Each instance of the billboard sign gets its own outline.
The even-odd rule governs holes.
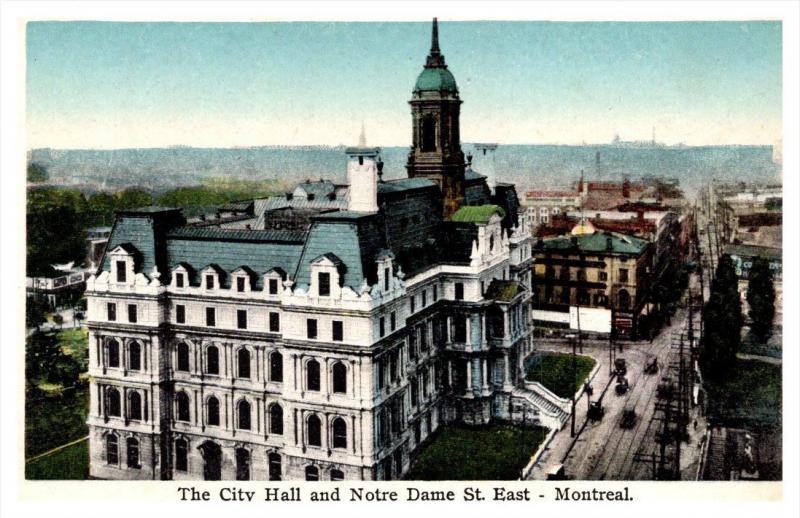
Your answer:
[[[605,308],[594,308],[570,306],[570,328],[578,330],[578,311],[580,311],[580,327],[581,331],[601,333],[610,333],[612,328],[612,310]]]

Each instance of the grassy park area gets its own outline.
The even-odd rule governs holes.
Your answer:
[[[547,430],[543,428],[526,428],[505,424],[496,424],[488,426],[474,427],[447,426],[440,429],[428,445],[424,447],[411,470],[406,477],[407,480],[515,480],[519,478],[521,470],[528,462],[546,436]]]
[[[533,357],[527,368],[526,380],[538,382],[558,396],[564,398],[570,398],[584,383],[596,364],[595,360],[587,356],[576,356],[576,373],[574,383],[569,383],[572,376],[572,355],[556,353],[543,353]]]
[[[717,382],[706,384],[706,389],[709,393],[709,402],[708,415],[712,421],[726,426],[764,428],[772,428],[781,426],[781,366],[751,360],[737,360],[728,377]]]
[[[84,440],[51,454],[28,463],[25,467],[25,477],[29,480],[83,480],[88,478],[89,472],[89,461],[88,440]]]

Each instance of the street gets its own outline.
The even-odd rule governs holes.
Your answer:
[[[583,354],[590,356],[602,365],[592,381],[595,395],[592,400],[600,399],[606,412],[598,423],[587,419],[588,402],[584,395],[576,406],[576,438],[571,438],[569,422],[556,435],[530,474],[529,479],[541,480],[546,478],[545,472],[550,465],[563,463],[567,478],[581,480],[652,480],[652,461],[646,461],[656,449],[656,429],[660,427],[660,421],[654,421],[656,389],[669,364],[674,335],[679,334],[686,324],[687,308],[680,308],[673,317],[670,325],[665,327],[652,343],[645,341],[623,342],[622,351],[617,350],[616,356],[627,361],[627,378],[630,384],[628,392],[621,396],[615,394],[615,377],[609,376],[609,360],[608,343],[596,341],[584,344]],[[682,470],[694,463],[691,452],[698,450],[693,425],[689,425],[691,437],[681,462]],[[625,409],[633,409],[637,415],[633,428],[624,429],[619,426]],[[646,375],[643,368],[655,358],[659,361],[659,373]],[[548,343],[548,349],[569,353],[572,347],[564,342],[563,347]],[[704,423],[698,422],[698,436],[704,429]]]

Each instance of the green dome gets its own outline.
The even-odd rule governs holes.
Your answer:
[[[417,79],[414,90],[417,91],[437,91],[456,92],[457,88],[455,78],[447,68],[441,67],[424,68]]]

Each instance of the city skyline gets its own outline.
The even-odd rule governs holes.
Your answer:
[[[27,86],[28,148],[92,148],[101,149],[174,146],[225,147],[272,145],[336,145],[354,143],[363,122],[370,143],[386,146],[408,145],[410,134],[407,103],[428,42],[429,23],[195,23],[31,22],[27,28]],[[608,143],[618,134],[624,140],[650,140],[654,128],[658,142],[689,145],[772,144],[781,139],[781,22],[568,23],[564,22],[444,22],[440,24],[441,49],[457,81],[463,103],[462,141],[496,141],[502,144],[555,144]]]

